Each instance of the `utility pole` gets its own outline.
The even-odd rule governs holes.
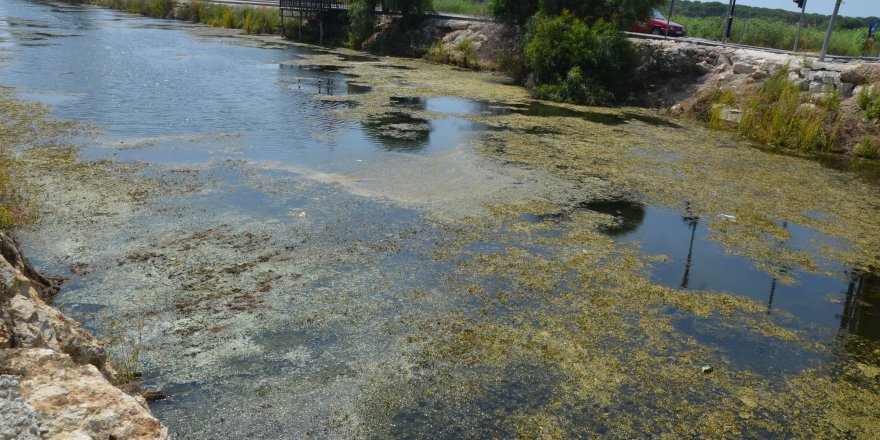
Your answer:
[[[671,16],[673,15],[674,7],[675,0],[671,0],[669,13],[667,17],[666,36],[667,38],[668,36],[670,27]]]
[[[731,34],[732,25],[734,17],[733,16],[735,8],[736,0],[730,0],[729,3],[727,16],[725,21],[724,26],[722,37],[722,43],[726,43],[729,38]]]
[[[800,35],[801,33],[801,28],[803,23],[805,11],[807,0],[793,0],[801,8],[801,12],[799,20],[796,34],[794,42],[793,52],[796,52],[798,48]]]
[[[818,62],[824,62],[830,42],[834,28],[836,20],[842,1],[843,0],[836,0],[835,8],[830,21],[829,26],[823,45],[822,49],[818,58]]]

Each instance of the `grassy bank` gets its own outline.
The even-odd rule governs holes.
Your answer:
[[[791,50],[795,41],[796,27],[784,22],[765,19],[743,19],[735,20],[729,41],[734,43],[780,49]],[[835,30],[829,49],[829,54],[852,56],[861,56],[866,43],[866,32],[861,29]],[[722,36],[723,20],[719,17],[710,17],[698,18],[677,16],[672,19],[686,26],[689,36],[694,37],[720,41]],[[804,27],[801,31],[799,50],[813,52],[817,52],[821,49],[827,29],[822,27]],[[875,47],[870,55],[876,56],[879,50]]]
[[[199,0],[194,0],[187,2],[178,2],[174,0],[84,0],[84,3],[100,6],[155,18],[175,19],[232,29],[240,29],[249,34],[272,34],[279,33],[281,25],[280,16],[276,8],[253,7],[248,6],[234,7],[225,5],[205,3]],[[290,20],[291,30],[295,25],[294,19]]]

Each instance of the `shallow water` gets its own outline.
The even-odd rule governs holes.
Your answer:
[[[838,256],[851,245],[809,226],[773,218],[762,221],[694,208],[684,197],[663,205],[641,188],[626,188],[601,171],[572,177],[561,163],[551,172],[514,154],[517,146],[498,140],[513,136],[572,136],[567,142],[626,143],[628,157],[649,156],[658,169],[683,155],[670,145],[665,155],[648,149],[669,139],[715,142],[709,134],[640,110],[588,109],[529,101],[521,92],[481,74],[459,73],[414,61],[388,60],[240,37],[231,32],[89,8],[10,0],[0,6],[0,53],[14,60],[0,68],[0,84],[17,89],[19,98],[51,104],[53,116],[90,122],[101,131],[78,148],[84,160],[111,159],[135,167],[112,180],[92,175],[45,196],[64,208],[23,233],[28,251],[44,270],[71,276],[58,298],[59,305],[97,333],[123,332],[143,347],[144,385],[169,395],[150,407],[172,431],[185,438],[438,436],[457,437],[513,436],[552,417],[559,436],[582,434],[584,429],[619,437],[632,436],[614,423],[614,414],[628,414],[637,430],[663,418],[664,396],[648,394],[638,381],[655,379],[651,372],[633,373],[612,395],[632,394],[632,400],[584,406],[583,400],[559,403],[568,394],[605,392],[571,378],[622,370],[607,359],[654,359],[677,368],[676,357],[728,366],[732,376],[691,396],[697,402],[711,401],[712,392],[747,375],[770,389],[815,369],[852,359],[874,366],[880,333],[880,282],[854,262]],[[599,292],[660,286],[671,301],[619,306],[606,317],[601,299],[586,301],[593,282]],[[767,256],[755,256],[751,243],[738,250],[725,233],[754,225]],[[644,329],[645,338],[660,338],[660,345],[621,338],[621,329],[641,320],[663,331]],[[585,331],[564,334],[577,326],[608,334],[583,350],[599,354],[576,367]],[[486,85],[485,97],[450,96],[456,85],[443,75]],[[534,356],[532,342],[547,337],[566,355]],[[582,246],[589,268],[580,263],[555,272],[570,255],[569,246]],[[734,303],[743,297],[750,301],[733,309],[691,313],[688,307]],[[599,169],[614,160],[597,147],[595,156],[581,158]],[[870,206],[838,221],[857,223],[877,216]],[[842,213],[810,211],[817,224]],[[590,227],[601,235],[573,239]],[[768,409],[767,421],[788,420]],[[438,97],[425,93],[436,80]],[[797,341],[777,335],[797,332]]]

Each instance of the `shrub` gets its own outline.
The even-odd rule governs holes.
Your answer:
[[[876,84],[863,87],[857,96],[857,103],[867,119],[872,120],[880,118],[880,92]]]
[[[524,24],[538,11],[538,0],[490,0],[489,7],[490,12],[496,18],[507,23]]]
[[[596,105],[609,103],[616,99],[622,99],[629,90],[629,81],[638,63],[638,57],[633,48],[616,26],[601,19],[591,25],[567,12],[555,17],[550,17],[540,14],[530,21],[525,50],[525,60],[539,95],[563,101]]]
[[[871,139],[866,137],[860,142],[856,145],[853,152],[856,157],[868,159],[876,159],[880,151]]]
[[[374,0],[355,0],[348,11],[349,25],[348,46],[353,49],[359,49],[364,41],[371,36],[375,29],[375,18],[372,12],[375,8],[376,4]]]

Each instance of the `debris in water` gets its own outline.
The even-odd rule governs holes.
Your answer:
[[[706,365],[701,368],[701,372],[704,374],[708,374],[714,371],[714,369],[712,366]]]

